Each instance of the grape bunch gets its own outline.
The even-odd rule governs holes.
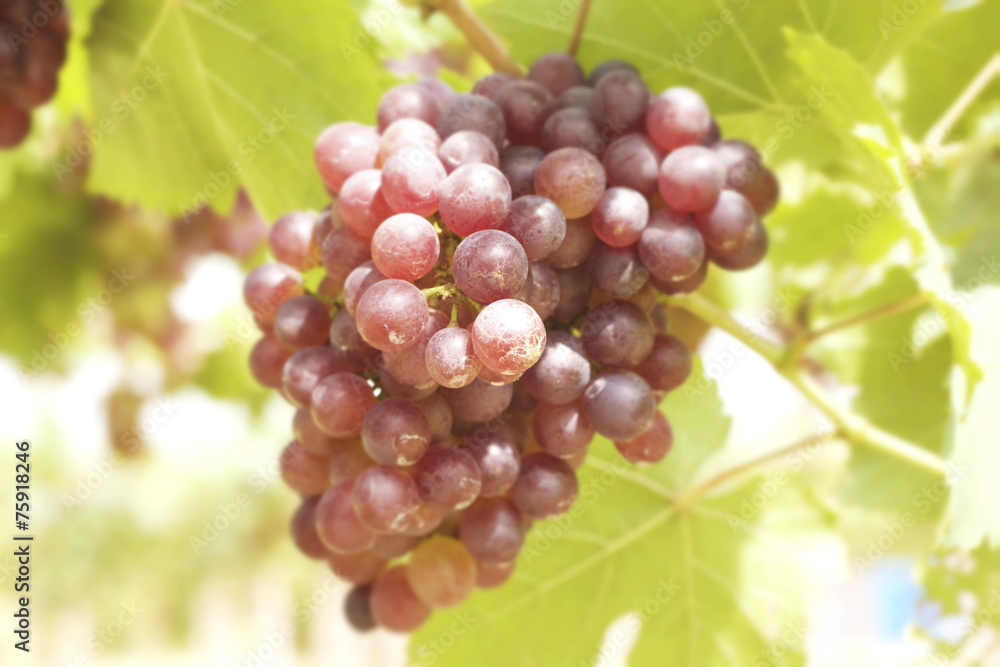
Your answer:
[[[579,492],[576,471],[596,433],[609,439],[628,462],[652,465],[672,448],[672,428],[656,404],[691,373],[691,355],[684,343],[667,332],[667,311],[657,295],[688,293],[704,282],[710,263],[727,270],[747,269],[763,259],[769,240],[760,219],[777,203],[778,184],[752,145],[722,138],[705,102],[694,90],[675,86],[654,97],[631,64],[607,61],[586,76],[573,57],[553,52],[538,59],[525,81],[497,72],[478,81],[471,93],[456,93],[438,80],[397,85],[381,98],[375,127],[347,121],[324,130],[315,146],[316,166],[334,202],[320,214],[292,212],[277,220],[268,238],[276,262],[255,268],[247,277],[244,296],[264,334],[249,359],[255,377],[294,404],[294,436],[280,457],[283,479],[304,498],[292,521],[293,538],[306,556],[327,561],[339,576],[355,584],[346,601],[346,616],[355,628],[412,632],[436,609],[458,605],[476,588],[494,588],[509,578],[532,522],[559,516],[572,506]],[[303,274],[317,286],[306,291]]]
[[[62,0],[0,0],[0,106],[0,149],[13,148],[23,141],[31,128],[31,110],[50,100],[56,92],[59,70],[65,60],[69,31],[68,14]]]

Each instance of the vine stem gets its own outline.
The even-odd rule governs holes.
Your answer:
[[[798,354],[800,346],[786,347],[766,341],[758,334],[748,329],[723,310],[700,294],[695,293],[682,296],[664,297],[667,303],[686,310],[707,323],[725,331],[759,354],[833,422],[837,429],[849,442],[882,452],[938,476],[944,476],[946,472],[945,463],[939,456],[877,427],[862,417],[851,412],[836,404],[800,366]]]
[[[427,5],[446,15],[464,35],[471,46],[486,59],[495,70],[508,73],[521,78],[525,76],[523,69],[515,62],[500,41],[463,0],[431,0]]]
[[[863,324],[907,311],[931,303],[930,297],[925,293],[918,293],[900,301],[851,317],[838,321],[814,331],[807,333],[805,337],[806,342],[811,342],[846,328]]]
[[[569,55],[575,56],[578,51],[588,16],[592,0],[582,0],[572,36],[567,51]]]
[[[807,437],[790,445],[781,448],[761,455],[750,460],[727,469],[696,486],[677,499],[675,505],[679,511],[690,506],[694,502],[725,483],[757,468],[799,451],[836,439],[840,435],[836,430]]]

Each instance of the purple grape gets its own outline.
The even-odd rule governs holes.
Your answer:
[[[494,386],[477,379],[468,385],[457,389],[450,389],[442,387],[440,391],[448,403],[455,418],[476,423],[486,422],[497,417],[503,413],[510,404],[513,392],[511,385]]]
[[[599,242],[592,252],[588,266],[591,279],[597,288],[614,297],[627,299],[637,292],[645,283],[649,276],[649,272],[642,264],[635,246],[615,248]]]
[[[479,132],[464,130],[453,134],[444,141],[439,149],[438,156],[446,171],[449,174],[459,167],[469,164],[483,163],[495,167],[500,167],[500,156],[496,145],[487,137]]]
[[[653,214],[638,243],[638,252],[643,264],[653,276],[660,280],[675,282],[693,276],[705,262],[705,244],[703,238],[689,216],[667,209],[661,209]]]
[[[290,299],[282,304],[275,315],[274,328],[274,335],[281,343],[290,349],[294,350],[323,345],[327,342],[331,320],[328,306],[314,296],[304,295]]]
[[[607,74],[617,71],[626,71],[638,75],[638,70],[630,63],[624,61],[612,59],[603,62],[594,68],[588,77],[587,82],[589,86],[593,87]]]
[[[440,190],[447,175],[444,167],[435,154],[418,147],[406,147],[397,151],[386,160],[382,172],[382,194],[392,210],[398,213],[408,213],[423,217],[432,215],[438,211]]]
[[[504,495],[516,481],[520,467],[520,453],[511,440],[501,433],[480,429],[462,441],[461,449],[469,453],[480,471],[481,481],[480,497],[491,497]]]
[[[535,173],[545,154],[542,149],[532,146],[511,146],[501,151],[499,169],[508,181],[511,188],[513,199],[535,194],[534,183]]]
[[[510,499],[503,497],[493,497],[479,499],[463,513],[460,526],[460,538],[462,542],[478,563],[495,566],[513,563],[524,544],[525,534],[524,520],[520,511]]]
[[[376,465],[365,470],[358,476],[352,492],[353,506],[359,521],[370,530],[379,534],[400,533],[422,505],[416,485],[408,473],[398,468]]]
[[[510,211],[501,229],[515,238],[522,246],[529,262],[534,262],[543,259],[562,244],[566,233],[566,220],[562,212],[556,204],[550,200],[536,195],[529,195],[513,200]]]
[[[280,217],[270,230],[268,240],[271,252],[277,261],[290,266],[300,271],[306,271],[315,267],[320,257],[319,246],[315,237],[317,219],[314,215],[304,212],[291,212]]]
[[[376,535],[359,521],[353,507],[351,497],[355,484],[355,480],[347,480],[331,487],[321,496],[317,505],[315,518],[318,536],[326,548],[337,553],[357,553],[372,547]]]
[[[282,384],[286,397],[297,407],[306,407],[310,405],[312,392],[318,383],[326,377],[335,373],[340,373],[346,370],[333,349],[325,346],[316,346],[299,350],[286,361],[282,373]]]
[[[645,229],[649,219],[649,204],[641,193],[631,189],[622,187],[613,187],[605,191],[591,215],[591,219],[596,235],[605,243],[614,247],[627,247],[637,242]]]
[[[568,511],[578,495],[579,487],[575,472],[567,463],[542,451],[526,455],[522,460],[519,475],[510,492],[510,498],[524,515],[534,519],[544,519],[556,517]]]
[[[701,146],[685,146],[670,153],[663,162],[660,169],[658,184],[659,192],[668,205],[679,211],[691,212],[702,211],[713,206],[719,198],[725,183],[725,172],[721,161],[715,152]]]
[[[498,106],[492,100],[476,95],[463,93],[455,96],[452,100],[441,112],[437,125],[437,132],[444,139],[461,130],[471,130],[480,132],[486,136],[500,149],[503,145],[507,133],[503,114]]]
[[[449,325],[449,317],[439,310],[430,308],[427,320],[423,333],[415,344],[402,350],[382,353],[385,366],[394,378],[402,382],[418,387],[423,387],[435,382],[430,374],[426,362],[426,349],[430,339],[438,332]]]
[[[602,163],[606,173],[609,185],[627,187],[637,191],[646,197],[651,197],[658,192],[659,169],[664,157],[663,153],[646,135],[634,133],[625,135],[613,141],[604,153]]]
[[[546,155],[536,170],[534,184],[536,193],[552,200],[558,205],[568,219],[580,218],[587,215],[593,210],[605,189],[606,179],[603,167],[598,159],[588,151],[578,148],[561,148]]]
[[[588,109],[576,107],[572,107],[556,111],[549,116],[542,129],[541,145],[545,151],[553,151],[561,148],[572,147],[583,149],[592,153],[599,158],[603,155],[607,147],[607,143],[599,126]]]
[[[590,380],[591,367],[583,342],[568,332],[554,330],[547,333],[546,348],[536,364],[525,372],[523,383],[526,389],[541,402],[554,405],[561,405],[575,400],[581,396]]]
[[[368,260],[352,270],[345,280],[343,288],[344,298],[344,306],[349,314],[353,317],[356,311],[357,304],[364,292],[372,285],[386,278],[376,266],[373,260]]]
[[[441,144],[441,139],[434,127],[420,120],[405,118],[395,121],[380,137],[377,166],[383,165],[394,154],[398,151],[410,147],[421,148],[435,156]]]
[[[588,266],[585,264],[575,267],[555,272],[559,282],[559,300],[556,307],[551,316],[556,321],[568,323],[574,319],[584,311],[589,301],[592,287]]]
[[[429,422],[422,408],[414,401],[402,398],[389,398],[375,404],[365,415],[361,429],[361,438],[366,453],[378,464],[388,466],[410,466],[424,455],[430,443],[430,427]]]
[[[397,85],[385,93],[379,103],[377,114],[379,131],[383,132],[395,121],[404,118],[414,118],[425,122],[432,126],[436,125],[441,109],[441,105],[433,93],[425,87],[415,83]]]
[[[401,350],[417,343],[424,330],[428,314],[426,301],[420,290],[410,283],[396,279],[387,279],[376,283],[367,289],[357,305],[356,320],[359,333],[369,345],[383,351]]]
[[[547,263],[555,269],[567,269],[584,264],[591,254],[599,240],[594,230],[590,216],[582,218],[566,220],[566,232],[562,243],[546,257]]]
[[[529,305],[513,299],[503,299],[494,302],[483,308],[473,325],[472,332],[473,343],[477,358],[488,368],[498,373],[509,374],[523,373],[537,361],[544,350],[546,337],[544,324],[536,312]]]
[[[376,128],[352,122],[334,124],[322,132],[315,143],[314,157],[317,168],[326,186],[332,193],[337,194],[348,177],[361,170],[374,168],[379,146],[379,135]]]
[[[509,213],[511,204],[511,189],[506,179],[498,169],[486,164],[469,164],[458,168],[449,175],[442,186],[439,200],[441,219],[448,228],[461,236],[467,236],[477,231],[500,228]]]
[[[544,403],[539,405],[532,419],[532,429],[534,437],[543,451],[559,458],[568,458],[585,452],[595,435],[595,431],[588,421],[581,401],[576,400],[565,404],[555,405]]]
[[[615,442],[615,447],[624,458],[633,464],[646,465],[660,462],[671,449],[673,442],[673,433],[668,421],[662,413],[656,412],[650,424],[644,432],[632,440],[621,442]]]
[[[379,226],[372,239],[371,249],[373,262],[383,276],[408,281],[415,281],[428,273],[437,262],[441,247],[437,234],[433,226],[423,217],[410,213],[400,213],[389,218]]]
[[[277,310],[283,303],[292,298],[303,294],[304,290],[301,277],[293,268],[284,264],[272,263],[258,266],[247,275],[243,289],[244,301],[253,314],[255,323],[264,331],[270,330]]]
[[[631,302],[620,300],[609,300],[592,309],[587,315],[581,328],[581,338],[587,353],[594,360],[606,367],[613,368],[625,368],[637,365],[652,351],[655,334],[653,324],[648,315]]]
[[[604,74],[594,86],[591,110],[597,122],[608,127],[614,134],[619,135],[629,131],[634,131],[642,129],[650,95],[648,88],[640,76],[627,70],[620,69]]]
[[[521,244],[511,234],[495,229],[488,229],[472,233],[457,246],[452,261],[452,269],[456,284],[464,294],[481,303],[489,303],[513,297],[525,282],[528,270],[528,258]]]
[[[651,351],[640,363],[636,365],[635,372],[645,379],[652,390],[658,392],[669,392],[682,385],[690,374],[692,367],[692,356],[690,351],[682,341],[674,336],[667,334],[656,335]]]
[[[560,283],[556,272],[544,261],[530,263],[528,269],[528,277],[514,298],[531,306],[543,321],[554,313],[559,303],[560,297]]]
[[[528,73],[528,79],[544,86],[555,97],[562,95],[566,90],[576,86],[583,86],[585,82],[583,70],[573,56],[562,52],[550,52],[539,57],[532,65]]]
[[[370,375],[375,372],[376,363],[379,357],[379,351],[366,343],[357,328],[357,323],[347,310],[341,310],[333,319],[330,329],[330,346],[337,358],[348,371]]]
[[[755,220],[752,226],[750,237],[740,245],[732,248],[722,249],[708,248],[708,259],[722,268],[734,271],[750,269],[762,261],[768,249],[768,236],[765,228],[759,220]]]
[[[459,327],[447,327],[435,333],[428,342],[425,353],[425,360],[427,371],[434,381],[444,387],[455,389],[469,385],[475,380],[481,370],[481,363],[475,356],[471,333]]]
[[[705,242],[709,247],[721,250],[729,250],[741,247],[748,242],[756,231],[755,226],[759,225],[759,221],[749,201],[739,192],[732,190],[724,190],[712,207],[695,214],[695,223]]]
[[[382,186],[382,171],[375,169],[367,169],[355,173],[344,182],[338,201],[338,210],[348,229],[357,236],[366,239],[370,239],[379,225],[394,213],[385,198]]]
[[[324,432],[336,438],[351,438],[361,434],[365,415],[376,405],[376,398],[373,389],[365,380],[353,374],[340,372],[327,376],[316,385],[311,396],[311,410],[314,422]]]
[[[711,116],[707,105],[702,97],[692,89],[684,87],[671,87],[651,100],[647,111],[645,127],[650,137],[663,151],[671,151],[684,146],[700,144],[708,133],[711,123]]]
[[[604,372],[593,379],[584,393],[584,406],[587,419],[597,432],[614,441],[627,441],[636,438],[646,430],[656,411],[656,402],[649,385],[637,374],[627,371]]]
[[[249,364],[251,372],[259,384],[266,387],[278,389],[282,387],[282,375],[284,365],[294,352],[286,348],[272,335],[265,335],[254,345],[249,358]]]
[[[506,84],[494,95],[493,100],[503,113],[507,139],[514,145],[541,145],[542,129],[554,99],[551,93],[542,85],[529,80],[517,80]]]
[[[447,510],[459,510],[468,507],[479,495],[482,484],[482,476],[474,458],[465,450],[449,446],[434,446],[427,451],[413,467],[413,477],[421,497],[425,502]]]
[[[492,100],[498,91],[506,84],[517,80],[513,75],[503,72],[493,72],[479,79],[474,86],[472,91],[474,95],[485,97]]]

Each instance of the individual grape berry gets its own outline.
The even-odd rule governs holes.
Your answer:
[[[417,386],[405,383],[394,377],[382,363],[378,368],[379,380],[383,391],[389,396],[409,399],[415,401],[419,401],[431,395],[437,391],[438,386],[435,382],[430,382],[425,385]]]
[[[528,73],[528,79],[544,86],[554,97],[558,97],[566,90],[575,86],[583,86],[585,82],[583,70],[573,56],[562,52],[550,52],[539,57],[532,65]]]
[[[631,188],[646,197],[651,197],[658,192],[659,169],[665,154],[644,134],[633,133],[622,136],[611,143],[603,155],[602,164],[605,170],[609,185]]]
[[[560,458],[566,458],[585,453],[596,432],[587,419],[581,402],[577,400],[566,404],[556,405],[543,403],[539,405],[532,419],[532,432],[539,445],[544,452]]]
[[[743,246],[755,232],[755,225],[760,223],[748,200],[739,192],[732,190],[724,190],[712,207],[695,214],[695,224],[708,246],[722,250],[728,250]]]
[[[634,370],[645,380],[654,392],[669,392],[682,385],[690,374],[692,367],[692,355],[687,346],[679,339],[672,335],[662,334],[656,336],[652,349],[647,357],[640,362]]]
[[[334,231],[324,240],[322,247],[322,262],[328,276],[342,284],[353,269],[371,259],[370,246],[369,240],[359,237],[345,227]]]
[[[409,213],[400,213],[389,218],[379,226],[372,239],[372,257],[375,265],[383,276],[408,281],[414,281],[426,275],[437,262],[441,245],[434,227],[425,218]],[[393,156],[394,160],[405,151]]]
[[[534,182],[535,173],[545,154],[542,149],[532,146],[511,146],[501,151],[499,168],[511,187],[512,197],[516,199],[528,195],[535,195]]]
[[[638,75],[638,70],[630,63],[619,60],[612,59],[603,62],[594,68],[588,77],[587,82],[589,86],[594,87],[607,74],[617,71],[626,71]]]
[[[456,606],[465,600],[475,588],[476,580],[476,562],[460,541],[449,537],[435,535],[423,541],[414,549],[406,566],[406,573],[411,586],[416,595],[427,604],[435,608],[444,608]]]
[[[274,335],[281,343],[290,349],[296,350],[325,344],[328,338],[331,319],[328,306],[314,296],[304,295],[287,300],[279,307],[274,320]]]
[[[370,286],[364,293],[357,305],[356,320],[359,333],[369,345],[383,351],[401,350],[416,343],[425,328],[428,312],[425,298],[418,288],[410,283],[396,279],[387,279]]]
[[[508,217],[503,223],[501,230],[512,236],[519,242],[527,256],[528,261],[533,262],[543,259],[562,244],[566,233],[566,219],[559,207],[549,199],[534,195],[529,195],[513,200]]]
[[[461,449],[469,453],[480,471],[481,483],[480,496],[487,497],[499,496],[505,494],[516,480],[520,466],[520,453],[514,443],[502,433],[485,429],[477,429],[473,434],[462,441]]]
[[[513,75],[503,72],[493,72],[479,79],[473,87],[472,93],[492,100],[498,91],[506,84],[517,80]]]
[[[768,234],[759,219],[754,221],[749,238],[740,245],[732,248],[723,249],[709,248],[708,257],[711,261],[722,268],[733,271],[743,270],[751,268],[762,261],[767,252],[768,244]]]
[[[414,465],[412,473],[420,495],[424,501],[447,511],[465,509],[479,496],[482,483],[481,473],[473,457],[466,451],[455,447],[438,445],[430,448]]]
[[[374,374],[379,356],[379,351],[366,343],[357,328],[356,321],[346,309],[340,311],[333,319],[330,329],[330,346],[336,357],[348,371],[368,375]]]
[[[461,236],[468,236],[477,231],[499,228],[507,218],[511,205],[511,189],[503,175],[498,169],[486,164],[468,164],[455,169],[447,178],[441,188],[439,203],[442,222],[450,229]]]
[[[478,379],[493,385],[499,386],[506,385],[511,385],[520,379],[523,373],[501,373],[494,371],[488,367],[483,366],[479,374]]]
[[[616,134],[642,129],[650,95],[648,88],[639,75],[624,69],[617,69],[602,76],[594,86],[591,110],[597,122],[608,127]]]
[[[414,401],[402,398],[389,398],[373,405],[369,411],[365,414],[361,431],[361,438],[366,453],[378,464],[389,466],[409,466],[419,460],[427,450],[431,438],[429,422],[422,408]]]
[[[661,209],[653,214],[639,241],[637,248],[642,263],[656,278],[666,281],[679,281],[694,275],[705,262],[705,245],[703,237],[688,216],[668,209]]]
[[[462,293],[481,303],[489,303],[513,297],[526,281],[528,269],[528,258],[522,245],[511,234],[495,229],[488,229],[472,233],[459,244],[452,259],[452,270],[456,284]]]
[[[603,167],[600,162],[591,152],[578,148],[561,148],[546,155],[536,170],[534,184],[536,193],[550,199],[556,203],[568,219],[579,218],[589,214],[593,210],[605,189],[606,179]]]
[[[571,402],[580,397],[590,380],[590,364],[583,342],[568,332],[555,330],[547,332],[546,347],[538,362],[525,372],[523,384],[530,393],[541,402],[554,405],[559,405]]]
[[[757,179],[741,191],[750,202],[758,216],[763,217],[770,213],[777,204],[780,196],[780,187],[776,177],[770,169],[763,167],[760,172]]]
[[[425,352],[425,361],[427,370],[432,379],[443,387],[454,389],[466,386],[473,382],[479,374],[482,365],[475,355],[471,332],[458,327],[449,327],[440,330],[429,339]]]
[[[499,416],[508,408],[514,391],[510,385],[495,386],[477,379],[468,385],[457,389],[450,389],[442,387],[440,391],[448,403],[455,418],[477,423],[486,422]]]
[[[692,89],[684,87],[671,87],[651,100],[647,112],[645,125],[650,138],[662,149],[668,152],[684,146],[700,144],[709,132],[712,119],[707,105],[702,97]]]
[[[571,87],[565,90],[559,95],[551,106],[552,113],[565,109],[572,108],[578,108],[586,110],[589,112],[592,104],[593,90],[588,86],[582,85]]]
[[[627,441],[638,437],[648,426],[656,410],[656,402],[649,385],[637,374],[626,371],[604,372],[593,379],[584,393],[584,405],[587,419],[597,432],[614,441]]]
[[[374,532],[379,534],[401,532],[422,504],[416,486],[410,476],[404,471],[398,468],[376,465],[365,470],[358,476],[352,492],[353,507],[361,523]]]
[[[372,586],[366,584],[353,587],[345,599],[344,613],[349,625],[358,632],[368,632],[376,628],[377,624],[372,614],[370,600]]]
[[[582,342],[591,358],[606,367],[613,368],[624,368],[637,365],[650,353],[653,347],[655,334],[652,322],[648,315],[631,302],[622,300],[608,300],[589,312],[581,328]]]
[[[332,451],[327,473],[329,478],[329,483],[333,485],[345,480],[357,478],[362,472],[375,464],[364,450],[359,437],[351,440],[343,441],[338,441],[338,446]]]
[[[261,329],[266,331],[270,329],[279,306],[290,298],[303,295],[304,291],[301,277],[293,268],[284,264],[272,263],[258,266],[247,275],[243,289],[244,301],[253,314],[254,320]]]
[[[444,167],[435,154],[419,147],[405,147],[392,154],[384,163],[382,173],[382,193],[390,208],[397,213],[408,213],[423,217],[432,215],[438,211],[440,189],[447,175]]]
[[[330,375],[343,372],[346,368],[340,361],[333,349],[323,346],[315,346],[302,349],[293,354],[284,365],[282,373],[282,384],[285,395],[295,407],[308,407],[311,403],[312,392],[319,382]]]
[[[745,141],[731,139],[714,143],[711,148],[718,156],[722,163],[726,174],[726,187],[743,193],[748,188],[758,179],[763,168],[762,159],[756,148]]]
[[[559,284],[559,300],[551,317],[559,322],[568,323],[574,319],[586,309],[591,293],[592,285],[588,267],[585,263],[577,267],[555,271]]]
[[[506,134],[506,129],[504,116],[499,107],[491,100],[481,96],[463,93],[455,96],[452,100],[442,111],[437,124],[437,132],[444,139],[461,130],[470,130],[477,131],[485,135],[496,145],[498,149],[502,148]]]
[[[512,144],[537,146],[541,144],[542,129],[554,99],[552,94],[542,85],[529,80],[516,80],[506,84],[494,95],[493,100],[500,109],[504,117],[507,138]]]
[[[494,566],[501,566],[514,562],[524,543],[526,529],[522,515],[515,504],[507,497],[493,497],[479,499],[465,511],[462,517],[459,531],[461,542],[478,563]]]
[[[357,553],[370,548],[374,542],[375,534],[360,522],[355,512],[352,502],[352,494],[355,484],[355,480],[346,480],[326,490],[321,497],[316,508],[316,518],[317,532],[325,547],[337,553]]]
[[[384,364],[394,378],[402,382],[418,387],[423,387],[435,382],[429,372],[426,363],[426,350],[429,340],[439,331],[448,326],[449,318],[444,312],[431,308],[425,328],[417,343],[403,350],[383,353]]]
[[[331,570],[339,579],[355,584],[369,584],[374,581],[387,565],[387,559],[381,558],[373,554],[371,550],[352,553],[333,553],[328,560]]]
[[[585,263],[599,240],[593,228],[591,218],[588,216],[583,218],[567,220],[565,236],[562,243],[546,257],[547,263],[555,269],[566,269],[578,266]]]
[[[416,85],[422,86],[433,94],[442,108],[450,102],[456,94],[453,88],[445,82],[435,78],[426,77],[417,81]]]
[[[330,462],[329,458],[314,453],[308,450],[297,441],[292,441],[284,449],[279,459],[281,477],[289,487],[304,497],[310,497],[322,494],[329,487],[330,483],[328,472]]]
[[[395,152],[408,147],[421,148],[435,156],[441,144],[441,139],[434,127],[420,120],[403,118],[393,123],[382,135],[380,139],[377,166],[382,166]]]
[[[657,290],[667,295],[687,294],[695,291],[703,284],[707,276],[708,264],[706,260],[697,271],[691,276],[682,280],[676,281],[662,281],[652,276],[651,275],[650,282]]]
[[[513,573],[515,568],[513,563],[496,566],[490,566],[480,563],[477,566],[477,570],[476,587],[482,589],[490,589],[498,587],[507,581]]]
[[[361,238],[370,239],[379,225],[386,219],[395,213],[386,200],[382,184],[382,171],[375,169],[367,169],[355,173],[343,183],[338,201],[338,211],[350,231]]]
[[[410,536],[423,537],[437,530],[444,520],[445,516],[445,511],[437,506],[430,504],[421,504],[417,510],[408,516],[401,530],[402,535]]]
[[[527,279],[514,298],[528,304],[538,315],[543,321],[554,313],[560,298],[560,286],[558,277],[555,271],[545,261],[529,263]]]
[[[311,498],[305,498],[293,516],[291,523],[291,535],[297,547],[303,554],[312,559],[321,560],[328,557],[332,554],[318,537],[316,521],[316,510],[319,500],[319,496]]]
[[[351,316],[355,316],[357,303],[367,288],[387,277],[377,268],[374,261],[368,260],[351,271],[344,283],[343,291],[344,295],[344,307]]]
[[[428,420],[432,441],[443,441],[451,434],[453,423],[453,416],[450,408],[441,394],[435,393],[425,398],[417,401]]]
[[[661,165],[658,182],[659,192],[668,205],[678,211],[693,212],[702,211],[713,206],[719,198],[725,183],[725,172],[722,164],[716,153],[701,146],[685,146],[670,153]]]
[[[673,441],[673,433],[668,421],[662,413],[657,412],[647,429],[633,440],[622,442],[615,442],[615,447],[624,458],[633,464],[652,464],[661,461],[671,449]]]
[[[498,373],[509,374],[523,373],[537,361],[544,350],[546,337],[544,324],[536,312],[525,303],[512,299],[504,299],[491,303],[482,310],[473,325],[472,338],[477,358],[487,367]]]
[[[558,458],[543,452],[534,452],[523,457],[518,478],[510,492],[510,498],[524,515],[534,519],[544,519],[556,517],[568,511],[578,495],[579,487],[575,472],[567,463]]]
[[[401,534],[388,534],[377,536],[371,550],[372,554],[386,560],[390,560],[399,558],[410,552],[420,541],[420,537]]]
[[[362,431],[362,424],[366,414],[376,403],[374,392],[369,384],[363,379],[351,373],[335,373],[325,378],[316,385],[311,395],[311,408],[313,419],[322,431],[336,438],[348,438],[358,436]]]
[[[303,212],[291,212],[280,217],[271,228],[268,239],[271,252],[278,262],[288,265],[300,271],[306,271],[316,267],[319,257],[319,246],[315,236],[317,221],[316,217],[309,213]]]
[[[541,144],[544,150],[548,152],[567,147],[574,147],[589,151],[599,158],[603,155],[607,147],[602,131],[589,110],[577,107],[572,107],[553,112],[547,119],[542,129]]]
[[[394,122],[403,118],[411,118],[420,120],[434,126],[437,122],[441,109],[439,101],[432,92],[423,86],[415,83],[409,83],[396,86],[385,93],[379,103],[377,113],[379,131],[383,132]]]
[[[637,191],[622,187],[613,187],[604,192],[591,215],[591,219],[595,232],[602,242],[614,247],[623,247],[632,245],[639,240],[649,220],[649,205],[644,196]]]
[[[343,446],[345,441],[335,438],[321,431],[314,421],[308,408],[298,408],[294,414],[292,425],[295,438],[305,449],[319,456],[330,457]]]
[[[375,582],[370,595],[370,604],[371,614],[378,626],[395,633],[409,633],[420,627],[430,616],[432,608],[417,597],[408,581],[405,566],[396,566],[383,572]]]
[[[588,266],[591,280],[597,288],[614,297],[626,299],[635,294],[645,283],[649,277],[649,272],[642,264],[635,246],[615,248],[599,242],[592,252]]]
[[[332,125],[321,133],[315,144],[314,157],[317,168],[328,190],[335,194],[339,193],[344,182],[352,175],[362,170],[374,168],[379,147],[379,134],[375,128],[352,122],[346,122]]]
[[[256,380],[263,386],[278,389],[282,387],[282,375],[284,365],[294,352],[286,348],[272,335],[265,335],[254,345],[249,358],[249,364],[251,372]]]
[[[442,143],[438,152],[438,156],[446,171],[449,174],[462,165],[482,163],[495,167],[500,167],[500,156],[496,145],[486,136],[478,132],[466,130],[454,133]]]

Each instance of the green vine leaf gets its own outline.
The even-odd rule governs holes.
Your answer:
[[[325,206],[326,197],[312,162],[312,145],[322,128],[339,120],[372,118],[383,87],[373,59],[366,51],[351,52],[356,16],[345,0],[256,3],[233,0],[144,1],[108,0],[95,15],[89,45],[92,86],[92,127],[101,134],[95,145],[89,186],[92,191],[174,214],[183,214],[205,204],[227,212],[241,184],[259,209],[270,219],[287,210]],[[62,169],[73,170],[68,161],[63,159]]]

